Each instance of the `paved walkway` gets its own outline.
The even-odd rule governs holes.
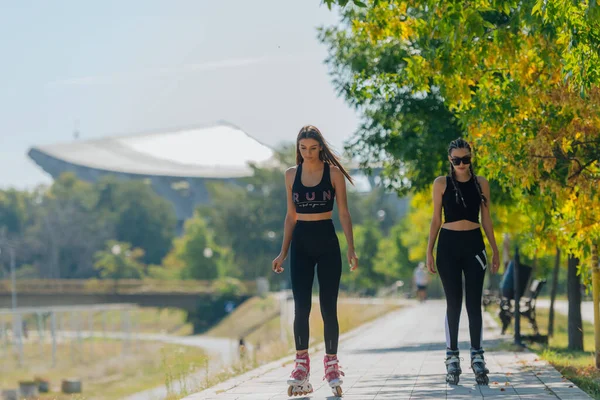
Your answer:
[[[443,301],[430,301],[391,313],[342,337],[339,357],[346,375],[344,385],[344,399],[368,400],[395,399],[476,399],[498,397],[512,399],[591,399],[585,393],[566,380],[553,368],[530,352],[490,351],[497,342],[497,325],[486,317],[485,345],[488,367],[490,371],[490,387],[478,386],[468,365],[469,342],[462,341],[459,346],[463,354],[463,374],[458,386],[450,386],[445,383],[444,349],[444,318],[445,306]],[[271,400],[288,399],[286,381],[292,368],[287,359],[272,363],[199,393],[186,397],[185,400],[215,399],[220,400]],[[305,398],[320,399],[334,399],[329,387],[322,381],[322,350],[312,352],[312,383],[316,392]],[[459,339],[468,339],[468,324],[464,310]]]

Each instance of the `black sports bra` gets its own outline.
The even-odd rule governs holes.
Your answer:
[[[330,165],[324,162],[324,169],[322,179],[318,185],[311,187],[304,186],[301,181],[302,171],[302,164],[297,166],[295,178],[292,188],[292,198],[296,208],[296,212],[302,214],[314,214],[318,213],[329,212],[333,210],[335,191],[331,182],[330,171]]]
[[[480,207],[482,199],[480,194],[473,177],[468,182],[460,182],[455,180],[456,184],[459,189],[465,204],[462,203],[461,197],[457,192],[451,178],[446,175],[446,189],[443,194],[442,199],[442,204],[444,211],[444,219],[446,223],[462,220],[467,220],[475,223],[479,223],[479,217]],[[457,194],[458,194],[458,203],[457,200]]]

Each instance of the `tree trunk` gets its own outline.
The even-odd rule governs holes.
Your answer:
[[[556,295],[559,275],[560,263],[560,249],[556,247],[556,254],[552,280],[551,295],[549,313],[548,336],[551,337],[553,336],[554,326],[554,306]]]
[[[579,260],[570,255],[568,262],[568,345],[568,349],[583,351],[583,335],[581,309],[581,289],[580,278],[577,274],[577,268]]]
[[[596,368],[600,369],[600,295],[600,268],[598,254],[598,246],[595,242],[592,246],[592,252],[591,263],[593,286],[594,314],[595,342],[595,354]]]

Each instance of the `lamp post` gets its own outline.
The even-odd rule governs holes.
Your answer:
[[[16,276],[16,266],[15,243],[5,238],[0,238],[0,248],[7,248],[10,260],[9,265],[10,265],[11,285],[11,309],[13,317],[13,330],[16,336],[19,359],[19,365],[22,366],[23,364],[22,331],[22,323],[20,314],[17,313],[17,299]]]

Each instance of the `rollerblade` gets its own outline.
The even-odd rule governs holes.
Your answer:
[[[310,360],[307,352],[302,354],[296,354],[295,367],[291,373],[290,378],[287,382],[289,386],[287,393],[289,397],[305,395],[313,392],[313,388],[309,381],[310,375]]]
[[[446,355],[446,359],[445,363],[447,369],[446,382],[452,385],[457,385],[459,381],[462,371],[460,365],[459,350],[453,350],[447,349]]]
[[[342,390],[341,386],[344,381],[340,378],[346,374],[340,370],[339,361],[335,355],[333,356],[325,355],[324,360],[324,365],[325,375],[323,379],[324,380],[326,379],[334,395],[338,397],[342,397]]]
[[[487,375],[489,371],[486,367],[485,361],[483,355],[484,351],[481,349],[476,350],[471,348],[471,367],[475,375],[477,384],[482,385],[489,385],[489,379]]]

